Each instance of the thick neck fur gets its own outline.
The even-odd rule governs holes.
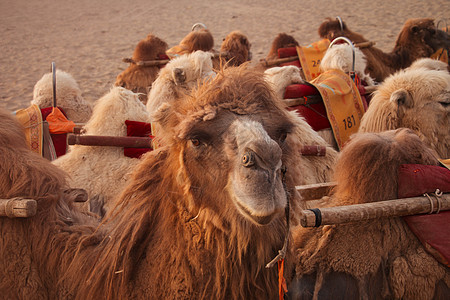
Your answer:
[[[189,194],[189,190],[184,191],[176,184],[177,169],[168,162],[178,161],[161,150],[160,154],[147,156],[136,172],[132,183],[125,191],[117,209],[107,217],[103,230],[104,240],[94,249],[80,250],[67,273],[81,269],[86,271],[87,279],[68,287],[68,290],[78,291],[76,297],[86,298],[119,298],[124,297],[165,299],[169,298],[244,299],[275,298],[277,291],[277,274],[275,268],[265,270],[265,266],[278,252],[282,246],[286,229],[283,216],[263,227],[256,226],[228,211],[217,212],[204,207],[189,205],[183,200]],[[97,243],[101,238],[99,232],[96,239],[92,236],[84,238],[77,246],[81,249],[95,239]],[[110,225],[115,228],[106,233]],[[96,256],[93,261],[92,254]]]

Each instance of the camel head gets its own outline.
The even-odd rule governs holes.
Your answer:
[[[445,70],[438,70],[420,67],[424,63],[422,62],[417,68],[413,67],[400,71],[387,78],[374,94],[370,105],[361,122],[360,131],[367,132],[377,132],[404,127],[412,129],[432,148],[437,151],[438,155],[443,158],[450,157],[450,74]]]
[[[226,52],[227,54],[228,66],[238,66],[252,59],[252,55],[250,49],[251,45],[248,39],[242,32],[238,31],[233,31],[227,35],[223,41],[221,48],[221,52]]]
[[[252,71],[242,67],[231,67],[223,70],[217,74],[215,78],[193,90],[192,94],[178,100],[171,109],[159,110],[154,119],[165,129],[165,145],[175,151],[174,157],[178,157],[176,169],[178,180],[192,200],[185,205],[199,214],[206,211],[222,213],[220,218],[224,218],[229,222],[250,223],[258,226],[267,224],[283,215],[287,200],[284,179],[284,168],[293,168],[294,164],[288,162],[290,156],[292,145],[287,138],[295,126],[289,114],[275,98],[272,90],[260,72]]]
[[[433,19],[423,18],[425,19],[410,19],[405,22],[396,42],[396,48],[402,49],[400,48],[406,45],[414,45],[414,48],[408,47],[408,52],[410,52],[411,60],[414,60],[420,57],[429,57],[434,53],[441,48],[447,48],[449,45],[449,41],[448,34],[441,30],[437,30]]]
[[[214,75],[212,63],[212,55],[210,52],[196,51],[196,52],[180,56],[173,59],[161,70],[157,78],[154,82],[148,96],[148,101],[146,105],[148,112],[151,114],[155,113],[162,104],[173,101],[178,97],[180,93],[186,93],[204,79]]]
[[[291,66],[273,67],[266,70],[264,72],[265,79],[270,83],[276,94],[276,96],[282,99],[284,98],[286,87],[292,84],[303,84],[304,82],[301,75],[301,70],[296,66],[289,65]]]
[[[150,33],[146,38],[140,41],[137,45],[133,53],[132,59],[136,62],[141,61],[148,61],[158,59],[160,58],[160,55],[164,55],[168,47],[167,43],[156,36]]]

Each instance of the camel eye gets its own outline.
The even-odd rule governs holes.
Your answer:
[[[282,143],[284,143],[287,137],[287,132],[282,132],[279,138],[279,142]]]
[[[201,144],[200,140],[195,138],[191,139],[191,142],[194,147],[199,147]]]

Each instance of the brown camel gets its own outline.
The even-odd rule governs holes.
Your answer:
[[[283,48],[294,47],[299,46],[299,44],[296,39],[292,36],[285,33],[279,33],[272,42],[269,52],[266,57],[266,60],[270,60],[277,59],[278,57],[278,49]]]
[[[246,62],[251,60],[252,56],[250,49],[251,45],[246,35],[244,35],[241,31],[236,30],[231,32],[225,37],[223,41],[220,49],[221,57],[213,61],[214,67],[216,69],[220,69],[221,64],[223,67],[226,63],[226,66],[238,66]]]
[[[418,58],[429,57],[446,44],[448,44],[448,40],[436,30],[433,19],[410,19],[405,22],[402,29],[399,34],[393,50],[387,54],[380,49],[372,46],[361,49],[367,60],[367,65],[366,72],[374,79],[378,82],[382,82],[386,77],[396,71],[407,67]],[[346,37],[355,43],[369,42],[361,34],[351,31],[344,22],[340,23],[339,20],[328,19],[320,25],[318,31],[320,38],[327,38],[331,41],[336,38],[342,36]]]
[[[198,24],[195,24],[191,31],[181,40],[179,44],[173,47],[166,51],[166,53],[170,58],[174,58],[184,54],[188,54],[199,50],[207,52],[214,52],[213,48],[214,46],[214,39],[210,31],[206,27],[202,26],[195,26]]]
[[[133,62],[121,73],[117,76],[115,84],[116,86],[120,86],[140,94],[139,98],[145,105],[147,102],[147,95],[154,81],[157,77],[160,69],[163,65],[149,66],[137,64],[142,61],[150,61],[165,58],[165,53],[168,47],[167,43],[159,38],[152,34],[149,34],[146,38],[140,41],[137,45],[133,53],[132,60]]]
[[[378,132],[405,127],[414,130],[421,139],[437,152],[441,159],[450,157],[450,101],[449,97],[450,83],[450,75],[445,67],[446,63],[427,58],[416,61],[407,69],[401,70],[390,76],[381,84],[373,96],[368,109],[361,119],[360,132]]]
[[[295,128],[295,121],[276,97],[261,73],[241,67],[224,69],[213,79],[203,84],[183,101],[179,101],[167,116],[162,111],[159,120],[171,134],[164,147],[144,155],[142,163],[138,166],[128,187],[122,192],[117,207],[107,214],[103,223],[97,227],[97,219],[83,215],[72,209],[62,193],[64,174],[53,165],[26,150],[23,134],[6,111],[0,115],[0,143],[2,176],[9,179],[1,186],[0,197],[26,196],[38,199],[39,211],[35,217],[23,220],[2,218],[1,222],[0,293],[5,298],[49,299],[62,298],[90,299],[274,299],[277,295],[277,270],[264,268],[267,263],[278,254],[287,233],[285,209],[289,200],[292,212],[301,199],[295,188],[302,171],[296,165],[302,160],[296,140],[291,134]],[[22,141],[13,145],[9,139]]]
[[[434,257],[428,253],[401,217],[395,217],[361,222],[336,225],[327,225],[316,228],[298,228],[293,232],[296,257],[295,278],[288,288],[292,299],[446,299],[450,292],[450,269],[437,261]],[[401,164],[415,164],[438,165],[433,151],[429,148],[409,129],[400,129],[379,133],[359,133],[343,148],[336,166],[335,178],[338,183],[334,195],[326,206],[334,206],[365,203],[397,198],[398,169]]]

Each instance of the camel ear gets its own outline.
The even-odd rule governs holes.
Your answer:
[[[399,89],[391,94],[390,100],[391,102],[392,103],[396,105],[398,110],[413,107],[413,100],[411,96],[407,91],[403,89]]]
[[[185,83],[186,79],[186,74],[184,69],[182,68],[174,68],[172,72],[172,74],[174,81],[176,85],[180,85],[184,83]]]

